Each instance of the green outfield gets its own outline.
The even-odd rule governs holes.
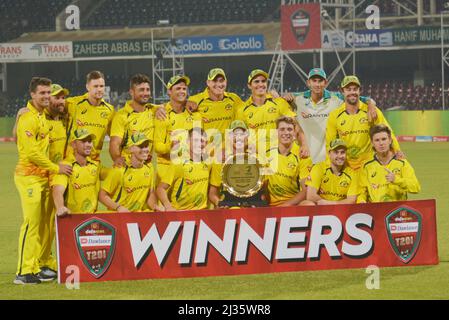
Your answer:
[[[208,299],[449,299],[449,143],[402,143],[403,149],[414,167],[422,186],[422,194],[411,196],[411,199],[437,199],[438,244],[440,261],[438,266],[388,268],[380,269],[380,290],[368,290],[365,285],[368,275],[364,269],[283,273],[260,275],[201,278],[98,283],[80,283],[80,290],[70,290],[56,283],[48,283],[35,286],[17,286],[12,283],[16,269],[17,257],[17,239],[22,219],[19,198],[13,182],[13,172],[17,159],[16,145],[9,143],[0,143],[0,191],[0,299],[197,299],[201,300]]]

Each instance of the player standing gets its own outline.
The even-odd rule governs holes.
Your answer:
[[[360,168],[364,162],[372,156],[372,149],[370,140],[369,131],[372,125],[381,124],[389,125],[381,111],[376,106],[377,117],[373,124],[368,121],[368,106],[359,100],[360,94],[360,80],[355,76],[346,76],[341,83],[341,89],[346,101],[341,106],[330,113],[326,129],[326,146],[329,147],[331,142],[337,138],[342,139],[347,144],[347,160],[351,168],[356,170]],[[393,145],[394,150],[401,155],[399,144],[392,133]]]
[[[130,87],[129,91],[132,101],[127,101],[124,107],[117,111],[112,121],[111,130],[111,139],[109,147],[109,152],[116,168],[124,166],[127,155],[127,149],[131,143],[131,137],[134,132],[142,132],[149,140],[150,155],[149,159],[151,159],[151,154],[153,149],[154,127],[154,114],[155,106],[149,103],[151,95],[150,81],[147,75],[137,74],[130,79]]]
[[[67,99],[69,120],[67,133],[68,137],[66,156],[74,153],[71,147],[71,143],[75,138],[74,134],[75,130],[84,128],[94,135],[93,146],[91,157],[94,160],[99,160],[100,154],[102,149],[105,136],[110,133],[110,128],[114,114],[114,107],[105,101],[103,98],[105,90],[105,82],[103,73],[99,71],[91,71],[86,78],[87,81],[86,86],[88,92],[84,95]]]
[[[288,101],[291,102],[296,106],[297,120],[303,130],[310,149],[312,160],[314,164],[318,163],[326,159],[326,142],[325,135],[327,122],[330,112],[341,106],[344,101],[343,95],[339,92],[332,92],[326,89],[328,85],[327,75],[323,69],[318,68],[314,68],[309,71],[307,83],[309,90],[304,92],[288,94],[283,97]],[[375,104],[373,100],[362,96],[360,100],[368,105],[368,115],[369,119],[374,119],[378,116],[375,110]]]
[[[17,129],[17,143],[19,159],[15,172],[14,180],[21,199],[24,220],[20,230],[18,256],[18,268],[14,284],[37,284],[43,281],[53,280],[55,278],[42,273],[39,264],[39,259],[42,253],[42,240],[39,233],[42,223],[46,223],[49,219],[50,212],[49,201],[49,173],[59,173],[67,175],[71,174],[71,167],[62,163],[58,165],[51,161],[48,154],[50,126],[43,111],[50,106],[51,80],[44,78],[35,77],[31,80],[29,88],[31,99],[26,106],[29,111],[18,118]]]

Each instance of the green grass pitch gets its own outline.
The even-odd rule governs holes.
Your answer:
[[[440,264],[436,266],[384,268],[380,272],[380,290],[368,290],[365,285],[368,275],[364,269],[283,273],[243,276],[212,277],[204,278],[132,281],[97,283],[81,283],[79,290],[70,290],[56,283],[47,283],[35,286],[17,286],[12,283],[16,269],[18,237],[19,229],[22,219],[19,197],[13,182],[13,173],[17,158],[16,146],[11,143],[0,143],[0,150],[0,256],[0,299],[194,299],[198,300],[209,299],[395,299],[449,299],[449,143],[403,143],[402,147],[414,167],[422,186],[422,192],[418,195],[412,195],[410,199],[437,199],[438,244]]]

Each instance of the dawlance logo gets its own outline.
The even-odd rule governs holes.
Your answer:
[[[290,19],[291,21],[291,26],[293,34],[298,42],[298,43],[302,44],[306,41],[310,28],[310,24],[311,22],[309,13],[301,9],[299,9],[293,13]]]
[[[108,223],[99,219],[95,218],[84,222],[75,229],[75,234],[76,242],[79,254],[84,265],[95,278],[99,278],[103,276],[110,266],[114,254],[115,246],[115,240],[116,229]]]
[[[127,223],[127,229],[135,268],[140,268],[153,250],[158,264],[161,268],[170,255],[177,242],[180,242],[180,249],[177,253],[177,261],[179,265],[188,265],[192,263],[201,264],[207,264],[209,247],[214,248],[229,264],[236,263],[244,264],[248,262],[250,244],[271,263],[274,258],[280,262],[303,261],[307,259],[318,260],[325,253],[335,260],[341,258],[358,259],[367,257],[372,254],[374,247],[373,238],[371,234],[375,222],[370,214],[356,213],[348,217],[345,222],[333,215],[270,218],[257,222],[265,225],[261,235],[243,218],[224,220],[224,230],[217,233],[213,230],[203,220],[197,221],[171,221],[164,230],[160,230],[154,222],[148,230],[142,230],[138,223]],[[351,242],[342,241],[344,233]]]
[[[407,263],[411,261],[415,255],[419,247],[421,237],[422,225],[422,219],[421,214],[407,207],[400,207],[386,216],[386,229],[390,243],[394,252],[403,263]]]

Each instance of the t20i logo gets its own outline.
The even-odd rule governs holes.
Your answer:
[[[109,267],[114,254],[115,244],[115,235],[116,231],[114,227],[106,222],[96,218],[94,218],[84,222],[75,229],[75,236],[78,250],[81,258],[88,271],[96,278],[102,277]]]
[[[290,20],[291,20],[291,25],[292,31],[295,36],[295,37],[300,44],[303,44],[307,38],[310,28],[310,24],[311,22],[309,13],[301,9],[299,9],[293,13]]]
[[[390,213],[386,218],[386,223],[387,231],[391,246],[396,254],[401,260],[402,262],[406,263],[410,262],[415,255],[418,249],[420,241],[422,228],[422,218],[420,214],[409,208],[405,207],[401,207]]]

